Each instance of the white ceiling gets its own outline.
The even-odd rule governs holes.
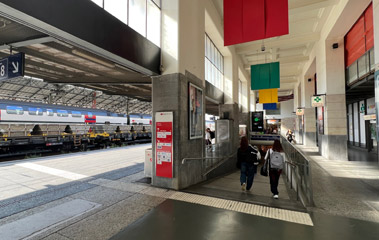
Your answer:
[[[299,78],[302,73],[303,66],[309,59],[309,55],[314,45],[320,39],[320,32],[326,21],[331,11],[333,6],[337,4],[340,0],[289,0],[289,34],[287,35],[261,40],[235,45],[237,53],[240,55],[244,62],[246,71],[250,72],[250,65],[279,61],[280,62],[281,90],[293,89]],[[214,4],[223,17],[223,0],[213,0]],[[265,47],[265,51],[261,50],[263,43]]]

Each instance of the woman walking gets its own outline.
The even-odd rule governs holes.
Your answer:
[[[253,183],[254,177],[255,172],[256,174],[257,166],[261,158],[261,156],[259,150],[254,145],[254,147],[249,145],[246,137],[242,137],[241,140],[240,144],[240,148],[238,149],[237,160],[238,165],[240,165],[241,172],[240,179],[241,186],[243,191],[248,190],[248,192],[251,188]]]
[[[265,159],[265,163],[266,165],[269,161],[269,169],[270,185],[272,194],[275,199],[279,199],[278,185],[279,179],[282,172],[283,167],[284,163],[284,159],[281,153],[283,150],[281,144],[279,140],[275,140],[272,149],[269,149],[266,154]]]

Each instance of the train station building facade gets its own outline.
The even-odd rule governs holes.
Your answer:
[[[281,111],[265,118],[281,121],[281,135],[289,129],[295,130],[297,143],[312,147],[317,146],[321,155],[329,159],[348,160],[348,149],[353,146],[377,153],[377,100],[379,96],[373,91],[376,87],[374,78],[379,59],[379,51],[374,47],[379,40],[378,0],[318,0],[306,2],[298,0],[289,1],[289,34],[283,36],[231,46],[224,46],[223,5],[221,0],[203,0],[121,1],[112,7],[110,0],[88,1],[67,0],[57,3],[46,0],[30,1],[17,1],[5,0],[0,2],[3,25],[15,25],[2,40],[3,56],[12,50],[23,52],[34,62],[39,58],[53,61],[54,55],[58,52],[84,59],[98,65],[96,70],[90,66],[80,66],[81,72],[70,73],[69,67],[74,68],[80,65],[77,59],[62,57],[60,63],[68,67],[59,78],[42,72],[43,63],[35,64],[26,63],[26,72],[54,83],[79,84],[110,92],[133,96],[144,101],[152,101],[153,124],[156,123],[156,113],[172,112],[172,133],[171,168],[173,178],[163,178],[153,174],[153,185],[176,189],[182,189],[206,179],[202,163],[207,156],[203,141],[205,114],[211,114],[229,122],[225,123],[229,130],[227,147],[220,143],[219,147],[229,150],[216,157],[231,157],[239,145],[239,125],[245,125],[248,136],[250,132],[250,113],[262,109],[257,91],[251,91],[250,66],[262,63],[279,62],[281,67],[279,95],[283,100],[280,104]],[[326,102],[321,107],[312,107],[312,96],[318,96]],[[153,151],[156,152],[157,130],[154,126],[153,135]],[[295,115],[296,109],[303,109],[304,114],[300,117]],[[23,29],[22,34],[14,34],[17,29]],[[158,162],[157,154],[153,154],[154,163]],[[223,170],[231,169],[231,164]],[[53,67],[58,72],[58,66]]]

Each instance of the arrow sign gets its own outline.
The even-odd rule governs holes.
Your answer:
[[[16,73],[19,71],[19,63],[17,62],[12,62],[12,65],[14,69],[14,70],[11,72]]]
[[[9,79],[21,76],[24,76],[25,60],[25,54],[23,53],[19,53],[17,54],[11,55],[6,58],[1,59],[0,62],[0,81]]]

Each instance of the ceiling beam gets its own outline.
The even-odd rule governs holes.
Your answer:
[[[309,56],[297,55],[299,56],[281,57],[277,58],[277,60],[275,60],[280,62],[280,64],[284,63],[287,64],[294,63],[298,63],[305,62],[309,60]],[[261,59],[261,60],[254,61],[250,61],[247,63],[249,64],[244,66],[245,69],[250,69],[251,65],[262,64],[268,62],[271,62],[269,58],[268,60],[270,61],[266,61],[265,59]]]
[[[307,44],[311,42],[315,42],[319,41],[320,37],[320,33],[315,33],[309,34],[290,35],[286,35],[275,39],[265,41],[264,44],[266,48],[266,49],[277,48],[284,46],[287,48],[299,46]],[[237,54],[254,54],[257,52],[261,51],[262,42],[260,41],[254,41],[252,43],[238,47],[236,49]]]
[[[294,15],[304,13],[310,11],[317,10],[323,8],[324,8],[335,5],[336,4],[340,1],[338,0],[324,0],[314,3],[307,3],[307,1],[298,1],[302,3],[303,4],[299,4],[296,6],[293,5],[289,7],[289,15]]]

